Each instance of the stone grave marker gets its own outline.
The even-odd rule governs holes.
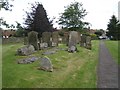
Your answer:
[[[46,56],[45,56],[41,58],[40,61],[40,69],[47,71],[53,72],[51,71],[53,71],[53,67],[50,59]]]
[[[42,43],[46,44],[47,42],[47,45],[45,46],[51,47],[52,46],[51,37],[51,32],[43,32],[42,35]]]
[[[29,45],[33,45],[35,49],[35,50],[39,50],[38,39],[38,33],[34,31],[32,31],[28,33],[28,43]]]
[[[22,47],[17,49],[17,53],[15,54],[22,56],[26,56],[31,54],[35,52],[34,46],[32,45],[26,45]]]
[[[24,37],[24,45],[28,45],[28,37]]]
[[[53,32],[52,35],[52,46],[58,46],[58,32]]]
[[[81,41],[80,46],[82,47],[86,47],[86,35],[82,34],[81,37]]]
[[[29,64],[34,62],[39,59],[39,57],[33,56],[32,57],[21,59],[16,62],[19,64]]]
[[[68,51],[70,52],[74,52],[77,51],[77,45],[76,47],[78,36],[78,32],[74,31],[70,31],[69,36]]]
[[[91,42],[91,38],[92,37],[88,36],[86,38],[86,48],[91,50],[92,49],[91,45],[92,47]]]

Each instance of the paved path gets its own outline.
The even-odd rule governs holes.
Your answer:
[[[118,67],[114,60],[112,58],[109,52],[104,43],[104,41],[100,41],[100,45],[99,56],[98,69],[98,73],[97,71],[98,75],[98,83],[97,81],[98,88],[118,88]]]

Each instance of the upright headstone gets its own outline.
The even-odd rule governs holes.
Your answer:
[[[58,32],[53,32],[52,35],[52,46],[58,46]]]
[[[77,51],[77,45],[76,47],[78,36],[78,32],[74,31],[70,31],[69,36],[68,51],[70,52],[74,52]]]
[[[28,33],[28,43],[29,45],[33,45],[35,49],[35,50],[39,50],[38,39],[38,33],[34,31],[32,31]]]
[[[86,35],[82,34],[81,37],[81,41],[80,46],[82,47],[86,47]]]
[[[46,46],[51,47],[52,46],[51,37],[51,32],[43,32],[42,35],[42,43],[47,44]]]
[[[86,48],[91,50],[91,45],[92,47],[91,42],[91,38],[92,37],[88,36],[86,38]]]
[[[24,45],[28,45],[28,37],[24,37]]]
[[[44,57],[40,59],[40,69],[47,71],[53,72],[51,71],[53,71],[53,67],[51,62],[49,58],[46,56],[44,56]]]

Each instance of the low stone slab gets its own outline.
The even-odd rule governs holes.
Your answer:
[[[31,54],[35,52],[35,49],[33,45],[26,45],[22,47],[17,49],[17,53],[15,54],[22,56],[26,56]]]
[[[26,58],[18,60],[17,63],[20,64],[29,64],[34,62],[40,58],[38,57],[33,56],[33,57]]]
[[[56,51],[47,51],[41,54],[45,55],[48,55],[56,53]]]
[[[48,71],[52,72],[53,71],[53,67],[50,59],[46,56],[45,56],[41,58],[40,61],[40,69],[45,70],[43,71]]]

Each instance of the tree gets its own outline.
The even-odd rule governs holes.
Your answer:
[[[0,11],[3,7],[3,9],[11,11],[13,9],[9,9],[14,6],[7,1],[9,0],[1,0],[0,3]],[[13,0],[11,0],[11,1],[12,1]]]
[[[62,14],[61,15],[59,20],[59,24],[64,26],[62,27],[64,28],[68,28],[70,30],[76,30],[84,28],[85,25],[89,23],[85,22],[82,21],[87,14],[86,10],[84,8],[83,10],[83,6],[82,8],[83,4],[78,2],[73,2],[75,3],[72,3],[66,7],[64,8],[66,8]]]
[[[118,37],[119,32],[118,31],[120,30],[119,27],[119,23],[118,25],[119,22],[115,16],[114,14],[109,21],[108,25],[107,26],[107,31],[108,29],[107,36],[112,37],[114,37],[111,39],[118,40],[119,39],[119,35]]]
[[[26,29],[29,31],[34,31],[38,32],[41,37],[41,35],[42,33],[48,31],[46,32],[51,32],[52,30],[52,26],[47,17],[47,14],[42,4],[36,3],[36,5],[33,5],[32,3],[32,9],[31,7],[32,12],[28,13],[29,12],[25,12],[27,13],[27,17],[25,21],[25,25],[27,25]]]

